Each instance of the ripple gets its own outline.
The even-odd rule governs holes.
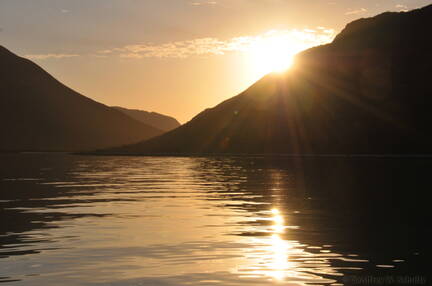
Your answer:
[[[361,244],[351,232],[358,227],[344,224],[346,217],[334,215],[318,197],[305,194],[298,172],[290,164],[255,158],[96,157],[26,154],[13,157],[17,165],[28,166],[29,170],[20,170],[25,174],[10,174],[0,182],[10,191],[0,193],[2,223],[0,227],[0,283],[15,281],[16,285],[59,285],[76,285],[77,280],[85,285],[186,285],[342,285],[343,277],[370,270],[397,271],[397,267],[385,263],[391,261],[402,266],[410,262],[393,257],[405,257],[401,252],[386,259],[376,255]],[[43,170],[40,178],[32,178],[33,167],[29,162],[38,165],[36,170]],[[50,156],[50,166],[44,165],[44,160],[36,161],[35,157]]]

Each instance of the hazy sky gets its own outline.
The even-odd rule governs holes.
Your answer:
[[[431,4],[431,0],[360,0],[131,0],[0,0],[0,44],[18,54],[32,59],[61,81],[82,94],[108,105],[116,105],[158,112],[174,116],[183,123],[201,111],[237,94],[258,79],[265,70],[263,61],[268,62],[262,51],[268,43],[279,44],[281,39],[288,43],[287,50],[292,53],[307,47],[330,41],[347,23],[358,18],[372,16],[385,11],[398,11],[415,8]]]

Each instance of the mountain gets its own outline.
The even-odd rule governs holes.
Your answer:
[[[100,153],[172,154],[234,153],[238,154],[265,153],[316,154],[348,153],[353,154],[417,154],[432,153],[431,117],[432,93],[430,78],[432,62],[432,39],[428,36],[432,21],[432,5],[408,12],[393,13],[389,12],[373,17],[352,22],[329,44],[306,50],[297,56],[295,66],[284,74],[269,74],[242,93],[222,103],[199,114],[189,122],[174,130],[155,138],[135,144],[102,151]]]
[[[181,125],[175,118],[154,112],[149,112],[141,110],[132,109],[128,109],[120,107],[115,106],[111,107],[122,112],[130,117],[143,123],[154,127],[160,130],[165,131],[170,131],[180,126]]]
[[[161,130],[137,121],[118,111],[79,94],[62,84],[34,63],[12,53],[0,45],[0,132],[2,136],[0,142],[0,151],[79,151],[110,147],[138,142],[163,133]]]

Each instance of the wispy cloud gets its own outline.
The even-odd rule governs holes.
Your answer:
[[[399,11],[402,12],[408,11],[408,7],[406,5],[400,4],[395,5],[396,9],[397,7]]]
[[[121,47],[100,50],[83,56],[92,56],[100,58],[106,58],[113,56],[128,59],[159,58],[163,58],[182,59],[192,57],[205,57],[223,55],[230,53],[247,53],[267,43],[281,44],[291,52],[298,52],[305,49],[332,41],[335,35],[335,30],[322,27],[317,27],[312,29],[273,30],[257,35],[249,35],[224,39],[224,40],[212,37],[200,38],[182,41],[167,42],[158,44],[150,43],[144,43],[132,44]],[[43,54],[28,54],[23,57],[33,60],[64,59],[78,57],[82,55],[71,53],[47,53]]]
[[[212,5],[216,5],[218,3],[215,1],[208,0],[210,1],[203,0],[205,1],[195,0],[197,1],[193,1],[189,2],[191,4],[189,5],[196,6]]]
[[[367,9],[363,8],[360,8],[360,9],[348,11],[344,14],[347,15],[353,15],[365,13],[367,12]]]
[[[80,56],[77,54],[56,54],[50,53],[48,54],[32,54],[24,55],[24,57],[33,60],[38,60],[55,59],[59,59],[76,57]]]
[[[323,27],[318,27],[314,29],[304,29],[300,30],[296,29],[288,30],[273,30],[259,35],[235,37],[225,40],[211,37],[157,44],[148,43],[134,44],[108,50],[102,50],[97,53],[104,55],[116,55],[125,58],[132,58],[136,59],[145,58],[186,58],[194,56],[208,56],[223,55],[230,52],[248,52],[255,44],[274,38],[282,39],[286,42],[292,43],[293,49],[299,51],[314,46],[330,42],[334,38],[335,32],[333,29],[327,29]]]

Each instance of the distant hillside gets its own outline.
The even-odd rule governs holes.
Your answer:
[[[114,106],[114,108],[139,121],[146,124],[154,127],[163,131],[170,131],[180,126],[180,124],[175,118],[154,112],[149,112],[141,110],[132,109],[128,109],[120,107]]]
[[[62,84],[34,63],[26,59],[17,56],[0,45],[0,151],[81,151],[134,143],[161,134],[161,130],[137,121],[116,110],[92,100],[75,92]]]
[[[283,75],[273,74],[266,76],[241,94],[199,114],[189,122],[174,130],[163,135],[137,144],[106,150],[100,153],[166,154],[215,153],[280,153],[309,154],[313,153],[408,154],[432,153],[431,117],[432,95],[432,85],[430,81],[432,62],[432,38],[428,36],[432,25],[432,5],[415,11],[396,13],[385,13],[372,18],[357,20],[347,25],[331,44],[310,49],[298,55],[295,67]]]

